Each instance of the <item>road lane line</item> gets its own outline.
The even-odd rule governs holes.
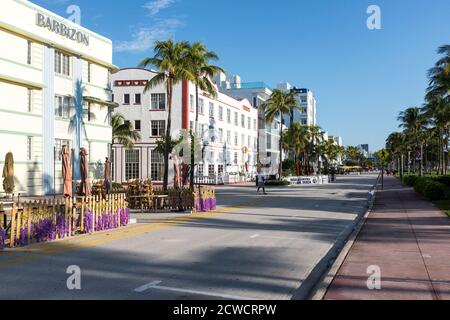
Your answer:
[[[0,260],[0,269],[14,266],[20,264],[74,251],[98,246],[104,244],[126,239],[167,228],[188,223],[196,220],[208,218],[224,214],[229,214],[252,205],[251,203],[247,203],[234,206],[226,207],[213,211],[205,213],[197,213],[189,216],[171,219],[151,224],[141,224],[114,230],[105,231],[91,235],[83,235],[63,240],[38,244],[32,245],[24,248],[12,249],[7,252],[19,252],[25,254],[20,256],[13,256],[9,259]]]
[[[155,281],[142,286],[132,290],[139,293],[142,293],[148,290],[152,289],[182,293],[186,293],[195,295],[199,295],[211,297],[220,298],[228,300],[242,300],[246,301],[257,300],[261,300],[254,298],[250,297],[246,297],[235,295],[230,295],[210,292],[193,290],[177,288],[173,287],[161,286],[160,287],[161,281]]]
[[[259,234],[254,234],[256,235],[253,235],[249,238],[254,239],[260,236]]]

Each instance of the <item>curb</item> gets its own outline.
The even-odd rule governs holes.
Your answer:
[[[325,264],[324,270],[314,277],[316,281],[307,288],[307,292],[302,299],[309,300],[322,300],[326,294],[330,285],[344,262],[354,244],[366,221],[372,211],[374,203],[376,198],[377,190],[381,178],[381,174],[369,193],[368,205],[368,209],[365,214],[361,215],[357,223],[350,234],[346,238],[346,240],[342,240],[336,243],[330,251],[324,257],[319,264]],[[306,279],[311,281],[314,279]]]

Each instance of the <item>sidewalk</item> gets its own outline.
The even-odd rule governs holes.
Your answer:
[[[398,179],[392,177],[386,177],[384,191],[379,191],[372,211],[344,262],[330,286],[324,300],[401,300],[450,299],[450,218],[431,204],[415,193],[412,189],[403,187]],[[366,285],[370,276],[367,272],[368,266],[379,266],[381,271],[381,290],[369,290]]]

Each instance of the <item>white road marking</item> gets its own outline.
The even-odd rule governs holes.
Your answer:
[[[161,281],[156,281],[149,283],[145,285],[139,287],[133,290],[136,292],[141,293],[148,290],[153,287],[161,283]]]
[[[199,295],[220,298],[230,300],[259,300],[259,299],[234,295],[231,295],[216,293],[201,291],[184,289],[164,286],[160,286],[161,281],[154,281],[152,282],[137,288],[133,291],[140,293],[144,292],[151,289],[155,289],[159,290],[177,292],[182,293],[186,293],[195,295]]]
[[[252,236],[249,238],[254,239],[260,236],[259,234],[256,234]]]

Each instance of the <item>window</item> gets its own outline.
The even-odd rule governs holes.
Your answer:
[[[92,67],[91,63],[88,63],[88,71],[87,69],[88,73],[87,75],[88,79],[87,80],[89,84],[91,81],[91,67]]]
[[[231,132],[229,131],[227,131],[227,144],[231,144]]]
[[[64,75],[69,76],[70,76],[70,56],[59,51],[55,51],[55,73]]]
[[[130,94],[124,94],[124,98],[123,102],[124,104],[129,105],[130,103]]]
[[[32,151],[33,145],[33,137],[29,136],[27,138],[27,161],[31,161],[32,159],[32,153],[33,149]]]
[[[214,177],[215,175],[215,166],[213,163],[212,165],[208,165],[208,176],[210,177]]]
[[[219,143],[223,143],[223,129],[221,128],[218,129],[219,135]]]
[[[32,43],[31,41],[27,41],[27,64],[30,65],[32,64]]]
[[[251,136],[249,135],[247,140],[247,144],[248,148],[251,148]]]
[[[199,164],[198,167],[197,175],[200,177],[203,177],[204,175],[204,164]]]
[[[32,89],[28,89],[27,92],[27,110],[28,112],[32,112],[33,110],[33,91]]]
[[[238,112],[235,112],[234,115],[234,125],[237,126],[238,126]]]
[[[140,156],[140,154],[139,150],[125,150],[125,178],[127,181],[132,180],[139,179]]]
[[[223,176],[224,170],[224,165],[220,164],[219,166],[218,164],[218,174],[221,178]]]
[[[245,146],[245,135],[243,134],[241,134],[241,146]]]
[[[151,94],[151,110],[165,110],[166,108],[166,98],[165,94]]]
[[[236,151],[234,154],[234,164],[238,164],[238,154]]]
[[[231,124],[231,110],[229,109],[227,109],[227,123]]]
[[[135,105],[141,105],[141,94],[135,94]]]
[[[156,151],[157,150],[152,150],[151,153],[151,177],[152,181],[161,181],[163,180],[164,170],[164,162],[163,155]]]
[[[210,118],[214,118],[215,116],[214,104],[213,103],[209,103],[209,116]]]
[[[65,119],[69,119],[70,115],[70,110],[72,101],[71,97],[63,96],[55,96],[55,116],[59,118]]]
[[[253,121],[253,127],[256,132],[257,129],[257,121],[255,118]]]
[[[245,115],[241,115],[241,125],[244,129],[245,127]]]
[[[251,127],[251,119],[252,118],[248,117],[247,122],[247,127],[250,131]]]
[[[161,137],[165,132],[165,121],[163,120],[159,120],[155,121],[151,121],[151,136],[154,137]]]
[[[272,149],[272,144],[271,135],[269,134],[267,134],[267,138],[265,139],[267,139],[266,144],[267,149]]]
[[[223,121],[223,107],[221,106],[219,106],[219,121]]]
[[[135,120],[134,130],[135,129],[137,131],[141,131],[141,120]]]
[[[189,106],[190,108],[190,112],[194,112],[194,96],[192,95],[190,95],[190,101]]]
[[[114,102],[115,100],[115,96],[113,93],[111,96],[111,101]]]
[[[200,98],[199,101],[198,110],[199,114],[204,114],[204,100]]]
[[[237,146],[238,146],[238,133],[234,133],[234,145]]]
[[[83,105],[83,119],[89,122],[90,120],[91,122],[91,103],[89,102],[84,102]]]
[[[69,140],[57,139],[55,139],[55,152],[54,159],[59,160],[57,161],[62,161],[61,152],[63,146],[67,146],[70,151],[71,148],[71,144]]]
[[[255,136],[254,141],[254,149],[257,150],[258,148],[258,140]]]
[[[301,97],[301,103],[307,103],[307,97]]]

